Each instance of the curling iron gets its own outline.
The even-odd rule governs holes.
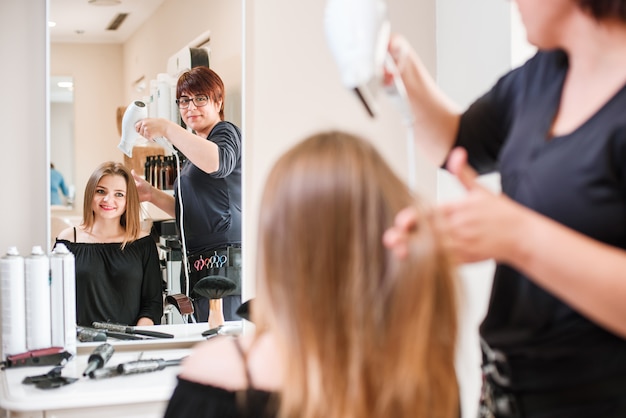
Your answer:
[[[154,331],[138,329],[136,327],[117,324],[110,323],[96,322],[91,323],[95,329],[102,329],[119,333],[134,334],[143,335],[156,338],[174,338],[174,335],[171,334]]]
[[[94,371],[90,373],[89,377],[93,379],[101,379],[114,377],[118,376],[153,372],[162,370],[167,367],[180,365],[184,358],[169,360],[159,359],[153,359],[137,360],[119,364],[117,366],[94,370]]]
[[[98,346],[91,354],[88,359],[88,364],[86,368],[83,373],[83,377],[89,375],[94,371],[103,367],[107,363],[114,353],[114,349],[113,346],[107,343],[105,343]]]
[[[119,340],[143,340],[147,338],[122,332],[116,332],[105,329],[98,329],[83,327],[77,327],[77,337],[80,342],[105,342],[110,337]]]

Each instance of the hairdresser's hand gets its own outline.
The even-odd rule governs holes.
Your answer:
[[[413,49],[407,40],[402,36],[398,34],[391,34],[388,45],[388,53],[395,65],[395,69],[385,65],[384,68],[384,85],[392,85],[394,76],[401,75],[404,79],[405,70],[410,66],[410,62],[414,55]],[[395,70],[397,70],[397,75]]]
[[[149,140],[153,141],[157,138],[162,137],[168,138],[168,129],[173,122],[163,118],[145,118],[136,123],[135,128],[137,132],[143,137]]]
[[[461,262],[474,262],[492,258],[504,262],[511,261],[515,253],[516,245],[523,237],[519,227],[521,218],[527,215],[527,211],[521,206],[502,194],[495,194],[488,190],[477,182],[477,173],[468,165],[466,152],[463,148],[457,147],[449,155],[447,166],[448,171],[455,175],[468,193],[461,199],[453,202],[440,205],[439,210],[443,220],[442,225],[442,232],[448,235],[448,246],[452,251],[455,259]]]
[[[410,238],[410,234],[416,230],[419,216],[415,207],[407,207],[399,212],[394,219],[394,225],[384,232],[383,239],[384,245],[391,250],[398,259],[403,260],[408,256],[408,243]]]
[[[151,201],[153,188],[150,183],[148,183],[145,179],[135,173],[134,168],[131,172],[134,179],[138,193],[140,202]]]

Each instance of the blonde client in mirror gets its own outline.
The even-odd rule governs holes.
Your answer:
[[[104,162],[92,173],[85,187],[82,225],[62,230],[55,242],[65,244],[75,256],[77,321],[78,325],[91,326],[94,321],[115,323],[127,325],[150,325],[159,324],[163,313],[162,278],[156,244],[151,236],[141,229],[139,196],[130,170],[119,162]]]
[[[459,417],[459,402],[454,360],[457,333],[455,271],[435,227],[435,220],[423,201],[414,197],[370,143],[351,134],[333,131],[311,136],[295,146],[280,158],[269,174],[261,204],[258,241],[257,292],[252,312],[256,333],[238,338],[219,336],[198,345],[184,362],[178,383],[165,414],[166,418],[229,417],[367,418],[372,417]],[[391,226],[398,211],[409,205],[415,207],[421,218],[411,234],[408,257],[401,260],[383,246],[383,232]]]

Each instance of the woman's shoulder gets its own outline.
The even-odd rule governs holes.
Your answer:
[[[228,336],[219,336],[208,340],[196,346],[192,352],[183,362],[180,377],[189,381],[221,388],[232,391],[247,389],[251,384],[255,389],[271,391],[276,390],[278,385],[274,380],[277,373],[269,373],[273,376],[268,375],[267,370],[257,367],[258,362],[274,364],[267,346],[261,337],[259,344],[251,342],[254,337],[241,337],[237,339]],[[243,351],[248,353],[244,358],[237,345],[239,345]],[[248,383],[248,374],[252,381]],[[273,372],[277,370],[272,367]]]
[[[76,241],[75,240],[75,235],[76,227],[69,227],[64,229],[57,235],[56,239],[58,240],[62,240],[72,242]]]
[[[197,383],[214,386],[233,391],[241,390],[247,388],[244,360],[237,350],[236,341],[231,337],[220,336],[212,338],[197,345],[192,351],[190,355],[183,360],[180,377],[186,380]]]
[[[211,136],[215,134],[225,134],[232,135],[237,137],[241,137],[241,132],[238,126],[231,122],[227,121],[219,121],[215,126],[211,132]]]
[[[151,236],[149,231],[141,230],[137,237],[137,241],[138,240]]]
[[[129,245],[136,246],[139,248],[148,249],[152,250],[153,247],[156,252],[157,244],[151,235],[148,233],[141,232],[138,237],[129,243]]]

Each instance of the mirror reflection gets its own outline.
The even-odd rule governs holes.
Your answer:
[[[51,76],[50,81],[50,132],[51,196],[50,204],[53,210],[72,209],[75,191],[74,176],[74,122],[73,87],[73,78],[68,76]]]
[[[150,94],[151,80],[157,80],[159,74],[168,72],[169,61],[184,48],[206,44],[210,49],[210,67],[223,78],[225,89],[225,119],[239,126],[241,122],[242,50],[242,2],[227,0],[209,0],[200,4],[187,0],[148,0],[122,1],[120,5],[103,7],[86,4],[79,6],[68,0],[50,0],[50,19],[59,21],[50,31],[50,80],[60,75],[68,77],[74,82],[72,124],[73,142],[57,143],[53,133],[50,162],[60,169],[56,154],[65,155],[64,169],[75,187],[74,205],[64,205],[63,210],[51,204],[51,236],[53,241],[60,229],[69,225],[78,225],[82,218],[85,185],[93,169],[105,160],[125,162],[125,157],[117,146],[120,140],[118,121],[120,108],[125,109],[133,100],[143,100]],[[89,24],[91,18],[80,15],[81,10],[90,15],[96,12],[102,21],[104,15],[111,17],[123,11],[126,6],[132,9],[118,30],[121,36],[102,29],[102,39],[96,38]],[[145,204],[148,221],[162,224],[166,242],[171,231],[173,215],[154,205]],[[174,283],[180,272],[180,257],[163,250],[162,263]],[[187,23],[189,14],[206,17],[193,26]],[[63,18],[71,15],[75,17],[67,24],[82,25],[69,28],[63,25]],[[143,12],[148,18],[143,21],[137,22]],[[131,24],[133,31],[124,28],[126,23]],[[67,7],[72,7],[72,13],[67,13]]]

